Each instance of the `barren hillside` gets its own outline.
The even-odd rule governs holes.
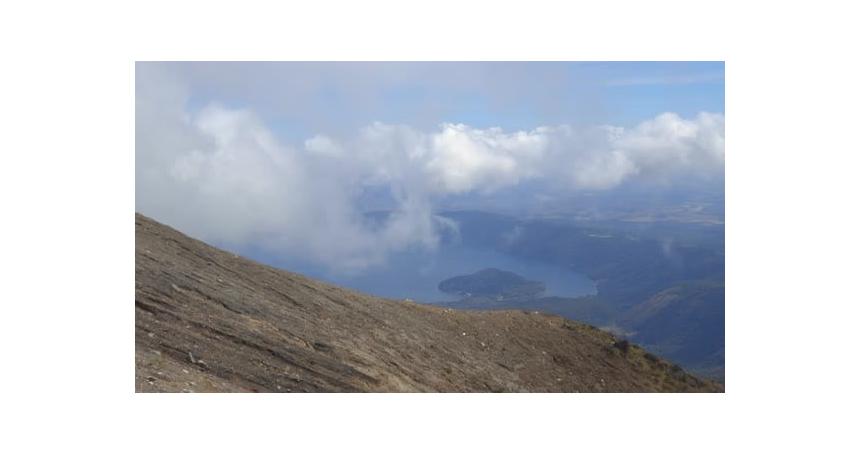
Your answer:
[[[213,392],[446,391],[623,392],[722,391],[722,385],[699,379],[637,347],[619,342],[609,333],[559,317],[520,311],[475,311],[453,310],[370,296],[257,263],[199,242],[137,213],[135,220],[136,239],[135,272],[136,363],[135,386],[138,392],[174,391]]]

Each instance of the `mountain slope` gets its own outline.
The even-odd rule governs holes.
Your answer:
[[[700,380],[634,346],[619,343],[606,332],[558,317],[520,311],[460,311],[372,297],[256,263],[202,243],[138,214],[135,219],[136,241],[135,269],[136,391],[258,391],[262,392],[319,391],[722,391],[721,385]]]
[[[491,306],[543,311],[580,320],[635,336],[630,339],[693,371],[721,381],[724,377],[724,320],[725,242],[723,225],[665,221],[644,223],[619,220],[580,220],[569,218],[535,218],[519,220],[491,214],[467,212],[445,212],[444,216],[457,222],[460,227],[459,241],[464,245],[481,245],[523,259],[560,266],[586,275],[596,282],[597,295],[593,298],[562,299],[553,297],[517,302],[505,302]],[[702,201],[722,214],[722,199],[720,195],[712,201]],[[456,306],[479,308],[476,298]]]
[[[656,294],[647,300],[631,308],[620,319],[621,324],[635,332],[631,339],[659,353],[682,363],[692,370],[704,373],[711,377],[724,377],[725,311],[725,290],[723,282],[699,282],[684,282]]]

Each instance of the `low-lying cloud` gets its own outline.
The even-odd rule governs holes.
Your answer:
[[[532,181],[546,181],[562,191],[607,190],[632,180],[670,183],[673,178],[693,176],[722,177],[724,166],[724,116],[705,112],[689,119],[668,112],[628,129],[611,126],[576,127],[568,125],[544,126],[528,131],[505,131],[498,128],[480,129],[461,124],[442,124],[429,132],[404,125],[372,123],[351,136],[318,134],[299,144],[284,144],[254,111],[211,104],[192,112],[187,107],[188,93],[173,82],[156,73],[138,75],[136,118],[136,210],[199,237],[217,243],[258,247],[308,259],[339,270],[358,270],[383,262],[390,252],[413,247],[435,249],[442,230],[455,228],[434,214],[434,203],[443,196],[486,194]],[[394,213],[380,223],[367,218],[359,201],[368,190],[388,194]]]

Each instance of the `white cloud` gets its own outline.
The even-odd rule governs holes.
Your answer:
[[[526,131],[507,132],[497,128],[479,129],[460,124],[442,124],[434,131],[423,131],[407,126],[375,123],[344,139],[320,134],[295,147],[282,143],[253,111],[210,105],[193,114],[185,109],[188,94],[165,74],[137,69],[136,209],[205,240],[242,245],[254,245],[307,258],[343,270],[356,270],[382,262],[390,252],[412,247],[435,248],[440,230],[449,224],[433,215],[433,202],[441,196],[490,193],[528,181],[545,180],[573,190],[611,188],[631,179],[666,181],[685,175],[722,175],[724,158],[724,117],[718,114],[702,114],[690,120],[666,113],[630,129],[607,126],[584,128],[552,126]],[[364,189],[383,187],[392,195],[397,211],[381,225],[368,222],[355,202]]]
[[[425,162],[421,164],[436,190],[446,193],[462,193],[475,190],[486,192],[517,184],[519,181],[537,176],[541,158],[546,148],[546,138],[540,134],[522,132],[506,133],[497,128],[484,130],[474,129],[462,124],[443,124],[440,131],[429,135],[431,144],[430,153]]]

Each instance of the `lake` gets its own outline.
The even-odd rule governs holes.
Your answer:
[[[251,257],[259,261],[339,285],[382,297],[401,299],[410,299],[421,302],[437,302],[458,300],[457,298],[439,291],[437,287],[440,282],[453,276],[469,274],[490,267],[513,272],[527,279],[541,281],[546,285],[545,296],[575,297],[597,293],[594,282],[584,275],[559,267],[531,261],[526,261],[494,250],[469,248],[455,244],[441,245],[434,253],[421,250],[408,251],[390,255],[385,265],[372,267],[358,274],[346,274],[334,272],[320,267],[283,259],[279,260],[250,253]]]

